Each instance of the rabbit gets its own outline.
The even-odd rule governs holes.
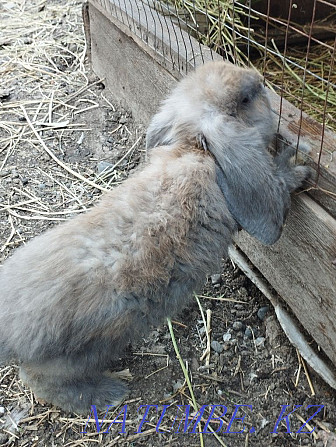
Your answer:
[[[127,394],[127,385],[108,370],[118,361],[126,345],[147,333],[149,328],[178,313],[196,291],[200,290],[207,275],[218,270],[238,229],[242,228],[268,245],[278,239],[290,201],[290,192],[300,187],[307,174],[306,167],[290,165],[289,159],[292,154],[283,153],[273,159],[266,149],[274,135],[275,127],[266,92],[259,77],[252,70],[239,68],[224,62],[204,65],[179,83],[150,124],[147,135],[147,147],[151,148],[148,161],[120,185],[104,195],[100,202],[90,210],[59,225],[34,238],[5,261],[0,271],[0,363],[15,361],[20,365],[20,378],[34,390],[36,396],[65,410],[87,415],[92,404],[103,410],[107,405],[118,405]]]

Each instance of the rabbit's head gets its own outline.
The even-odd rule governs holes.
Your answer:
[[[195,138],[200,132],[208,139],[210,135],[225,123],[229,139],[237,138],[245,130],[253,130],[263,142],[267,146],[274,135],[275,129],[275,118],[271,110],[266,90],[263,85],[260,75],[254,70],[241,68],[224,61],[222,62],[213,62],[203,65],[179,83],[172,93],[164,102],[159,112],[152,121],[147,131],[147,148],[149,149],[158,145],[175,143]]]
[[[276,121],[270,105],[266,90],[258,73],[251,69],[241,68],[224,61],[205,64],[182,80],[164,102],[150,124],[147,135],[147,149],[160,145],[188,143],[200,139],[206,144],[202,145],[213,155],[217,165],[217,181],[227,202],[230,212],[240,226],[265,244],[272,244],[279,238],[290,202],[290,195],[284,172],[276,168],[274,161],[268,150],[268,146],[276,132]]]

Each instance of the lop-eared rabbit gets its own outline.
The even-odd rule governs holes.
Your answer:
[[[149,161],[125,182],[105,195],[93,209],[44,233],[17,250],[2,266],[0,276],[0,362],[17,361],[20,366],[20,376],[33,390],[37,396],[66,410],[87,413],[92,403],[101,409],[121,402],[126,392],[126,385],[109,372],[109,367],[117,360],[128,343],[146,333],[151,326],[163,322],[164,317],[175,315],[202,285],[207,274],[217,271],[236,232],[242,228],[265,244],[272,244],[279,238],[290,202],[290,193],[301,185],[308,174],[308,168],[290,164],[291,150],[272,158],[267,148],[275,133],[275,125],[267,94],[258,75],[253,71],[222,62],[205,64],[180,82],[150,124],[147,136],[147,147],[151,148]]]

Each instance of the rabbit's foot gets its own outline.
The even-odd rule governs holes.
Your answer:
[[[67,411],[75,412],[81,414],[90,414],[91,405],[95,405],[97,410],[106,410],[107,406],[117,406],[122,402],[127,393],[127,387],[122,380],[99,373],[96,376],[83,378],[83,377],[68,379],[62,379],[62,377],[33,376],[29,376],[21,367],[20,376],[24,382],[31,387],[37,397],[38,395],[38,401],[43,401],[51,403]]]

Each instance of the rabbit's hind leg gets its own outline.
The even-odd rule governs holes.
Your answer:
[[[32,388],[37,398],[60,407],[66,411],[70,411],[82,414],[89,414],[91,405],[95,405],[98,410],[106,410],[107,405],[115,406],[121,403],[127,393],[127,387],[122,381],[110,375],[98,371],[93,375],[81,375],[78,370],[78,375],[73,374],[71,377],[67,372],[63,376],[59,371],[55,371],[55,374],[48,374],[49,365],[46,369],[43,364],[33,365],[23,365],[20,369],[20,377],[23,382]]]

